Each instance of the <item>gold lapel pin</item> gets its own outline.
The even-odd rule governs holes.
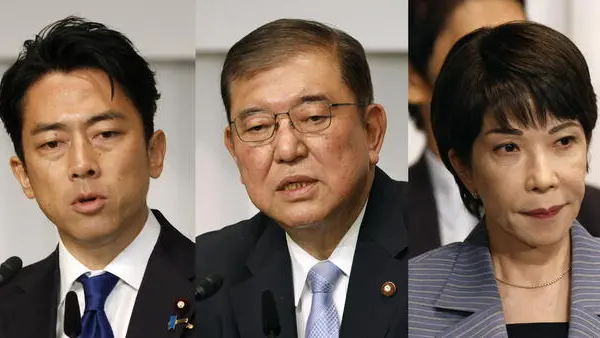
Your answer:
[[[383,283],[381,287],[381,294],[387,297],[392,297],[396,292],[396,287],[394,283],[390,281],[387,281]]]

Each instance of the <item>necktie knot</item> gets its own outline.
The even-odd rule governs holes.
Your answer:
[[[334,287],[342,272],[336,265],[329,261],[322,261],[311,268],[308,274],[307,278],[312,294],[312,304],[306,328],[306,338],[335,338],[339,337],[339,332],[340,320],[335,305],[332,294]]]
[[[322,261],[313,266],[310,270],[307,277],[310,288],[312,293],[331,293],[337,281],[341,275],[342,271],[333,263],[329,261]]]
[[[77,279],[83,284],[85,299],[85,312],[92,311],[104,311],[105,302],[108,296],[115,286],[119,279],[118,277],[108,272],[95,276],[89,277],[84,274]]]

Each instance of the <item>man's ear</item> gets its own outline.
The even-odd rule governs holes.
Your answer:
[[[383,106],[379,104],[372,104],[367,106],[364,121],[367,137],[369,153],[369,159],[372,166],[376,165],[379,160],[379,156],[383,143],[387,127],[387,118],[385,110]]]
[[[235,137],[234,133],[236,131],[232,130],[231,125],[228,125],[224,130],[224,143],[226,147],[232,158],[236,164],[240,173],[240,182],[245,185],[243,178],[241,174],[241,170],[240,168],[238,159],[235,152],[235,146],[233,138]]]
[[[31,185],[25,165],[18,156],[14,156],[10,158],[9,163],[14,176],[20,184],[24,193],[27,198],[31,199],[35,198],[35,195]]]
[[[164,165],[164,161],[166,154],[166,137],[165,133],[161,130],[156,130],[149,141],[148,148],[148,155],[150,167],[150,176],[153,178],[157,178],[161,175]]]

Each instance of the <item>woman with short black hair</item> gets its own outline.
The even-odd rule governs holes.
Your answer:
[[[444,63],[434,89],[431,110],[432,126],[442,161],[455,177],[465,207],[481,221],[465,242],[447,245],[412,259],[409,265],[409,336],[485,337],[489,336],[530,337],[597,337],[600,331],[600,240],[591,236],[576,220],[585,192],[589,145],[597,118],[596,98],[585,59],[575,45],[564,35],[540,24],[517,22],[478,30],[463,37],[454,45]]]

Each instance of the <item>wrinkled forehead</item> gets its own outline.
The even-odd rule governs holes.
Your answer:
[[[229,89],[231,101],[231,119],[235,119],[238,114],[243,110],[251,108],[261,108],[278,110],[282,108],[287,109],[294,105],[302,102],[304,97],[311,96],[326,97],[330,94],[349,90],[342,78],[337,59],[326,53],[305,53],[290,57],[270,67],[266,67],[238,78],[232,82]]]
[[[109,112],[117,112],[120,118],[116,119],[110,114],[112,120],[125,120],[138,115],[137,110],[118,84],[110,81],[108,75],[101,71],[93,69],[82,69],[68,72],[51,72],[41,77],[28,88],[22,101],[22,110],[23,130],[33,128],[38,124],[48,124],[59,123],[67,125],[76,124],[82,124],[94,117]]]
[[[290,51],[277,55],[265,55],[264,57],[254,56],[254,60],[248,60],[239,66],[239,70],[231,74],[229,79],[230,87],[248,82],[261,75],[274,69],[281,68],[296,61],[306,59],[313,59],[324,60],[333,66],[339,69],[339,62],[338,57],[332,49],[327,49],[323,47],[313,46],[300,47],[296,50]]]

